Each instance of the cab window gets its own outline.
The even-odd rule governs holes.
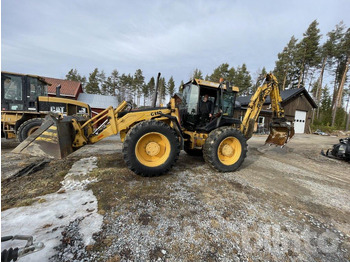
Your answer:
[[[199,87],[195,85],[191,84],[190,85],[186,85],[183,90],[183,106],[188,110],[186,111],[190,114],[196,115],[197,114],[197,110],[199,95]]]
[[[21,101],[22,99],[22,79],[20,76],[4,75],[2,78],[4,89],[4,98],[8,100],[14,100]]]
[[[232,117],[233,115],[234,108],[235,102],[235,93],[231,92],[227,92],[225,91],[223,95],[223,114]]]
[[[30,85],[29,96],[31,100],[33,100],[37,98],[39,96],[47,96],[47,85],[43,82],[36,78],[30,77],[29,79]]]

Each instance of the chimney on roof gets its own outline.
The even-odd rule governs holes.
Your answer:
[[[60,93],[61,85],[57,85],[59,86],[56,86],[56,97],[60,97]]]

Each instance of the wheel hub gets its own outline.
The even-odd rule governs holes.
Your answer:
[[[29,136],[35,132],[39,127],[40,126],[34,126],[36,127],[32,127],[28,132],[28,136]]]
[[[229,144],[225,144],[222,149],[222,155],[229,157],[233,156],[234,150]]]
[[[171,148],[170,142],[166,136],[160,133],[156,132],[150,132],[145,134],[140,138],[138,140],[135,147],[135,154],[138,161],[143,165],[149,167],[155,167],[160,166],[166,162],[170,156]]]
[[[158,155],[160,151],[160,147],[158,143],[154,142],[149,142],[146,146],[146,153],[150,156],[154,156]]]

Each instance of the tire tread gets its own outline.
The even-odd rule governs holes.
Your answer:
[[[21,124],[17,130],[17,139],[21,142],[25,140],[28,136],[26,137],[24,136],[27,134],[23,134],[24,129],[29,125],[36,122],[39,123],[40,121],[40,125],[39,126],[43,123],[43,119],[41,118],[32,118],[28,120],[27,120]]]
[[[123,149],[122,149],[124,160],[128,168],[132,171],[138,175],[146,177],[150,177],[159,176],[168,172],[175,164],[179,157],[180,151],[180,143],[178,139],[178,136],[175,130],[165,123],[161,121],[151,120],[143,121],[137,124],[130,129],[125,138],[123,145]],[[170,135],[175,137],[174,141],[176,141],[175,144],[170,146],[174,146],[175,154],[174,158],[171,162],[166,164],[161,171],[158,171],[154,173],[151,173],[145,169],[143,165],[133,163],[133,155],[129,154],[130,147],[135,143],[135,138],[144,130],[150,127],[169,131]]]
[[[204,145],[203,150],[203,156],[207,164],[212,168],[218,171],[223,172],[232,172],[237,170],[241,165],[246,157],[247,151],[247,144],[246,140],[243,135],[240,131],[234,128],[225,126],[226,127],[221,127],[214,130],[210,133]],[[222,139],[227,137],[227,135],[235,136],[241,143],[242,149],[242,153],[240,159],[236,163],[232,165],[232,168],[224,167],[221,163],[217,158],[217,146],[221,143]]]

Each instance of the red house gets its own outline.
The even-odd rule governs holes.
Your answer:
[[[67,98],[77,100],[85,103],[90,105],[92,112],[93,116],[99,113],[105,109],[110,106],[117,107],[118,103],[116,96],[109,96],[93,94],[88,94],[83,92],[82,86],[80,82],[53,78],[46,77],[42,77],[46,82],[51,84],[51,86],[48,86],[48,96],[56,96],[56,87],[61,84],[60,95],[63,98]]]
[[[46,82],[51,84],[51,86],[48,86],[48,95],[51,96],[56,96],[56,87],[61,84],[60,95],[61,97],[77,100],[80,93],[83,93],[83,91],[81,83],[77,81],[73,81],[60,79],[46,77],[42,77],[44,78]]]

